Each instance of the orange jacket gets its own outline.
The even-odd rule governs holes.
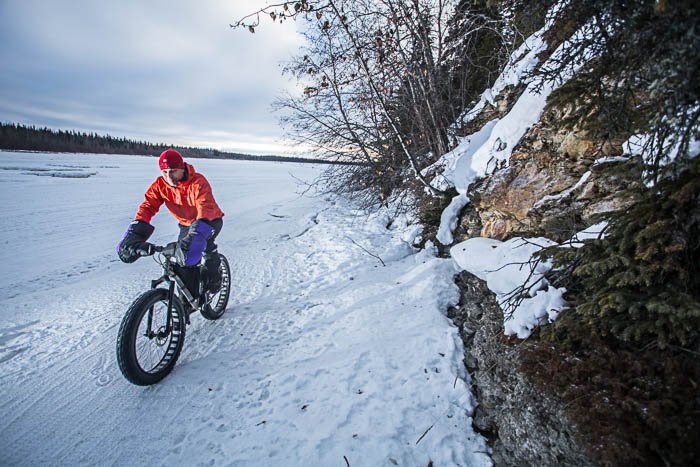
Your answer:
[[[187,179],[178,183],[176,187],[170,186],[161,176],[152,183],[145,193],[145,199],[139,207],[135,219],[150,222],[163,203],[174,216],[181,225],[188,226],[198,219],[213,220],[224,216],[213,196],[210,184],[203,175],[196,173],[192,165],[186,163]]]

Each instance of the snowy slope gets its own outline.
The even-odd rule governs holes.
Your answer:
[[[225,316],[215,323],[194,315],[181,357],[173,373],[156,387],[136,387],[123,380],[115,362],[116,331],[127,306],[159,271],[148,257],[128,266],[117,261],[113,250],[148,185],[158,174],[154,159],[144,157],[0,153],[0,193],[5,227],[1,235],[4,263],[0,276],[0,463],[4,465],[349,465],[354,466],[407,465],[491,465],[484,440],[472,431],[470,414],[474,404],[462,363],[462,345],[456,329],[443,314],[458,298],[452,261],[415,253],[405,240],[413,229],[401,221],[386,229],[387,219],[380,215],[368,218],[340,203],[302,195],[293,176],[310,180],[321,168],[294,164],[193,160],[194,167],[206,174],[227,217],[218,245],[232,263],[234,293]],[[156,216],[154,242],[167,243],[176,233],[175,223],[166,211]]]

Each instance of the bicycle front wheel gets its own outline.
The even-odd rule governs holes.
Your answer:
[[[117,360],[121,371],[125,378],[135,385],[149,385],[157,383],[171,372],[181,352],[185,336],[185,324],[183,308],[178,298],[173,296],[173,304],[170,314],[170,321],[168,325],[168,290],[157,288],[145,292],[135,300],[122,320],[117,341]]]

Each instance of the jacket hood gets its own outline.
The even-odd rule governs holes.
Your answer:
[[[178,185],[185,185],[190,184],[196,172],[194,168],[191,164],[185,163],[186,173],[186,179],[178,183]]]
[[[185,180],[183,180],[177,183],[177,186],[173,187],[167,183],[161,174],[160,178],[165,184],[169,188],[173,189],[184,186],[190,184],[196,172],[194,168],[191,164],[185,163],[186,176]]]

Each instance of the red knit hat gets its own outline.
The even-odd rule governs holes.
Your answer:
[[[173,149],[168,149],[161,154],[159,160],[159,166],[160,170],[171,169],[184,169],[185,167],[184,161],[180,153]]]

